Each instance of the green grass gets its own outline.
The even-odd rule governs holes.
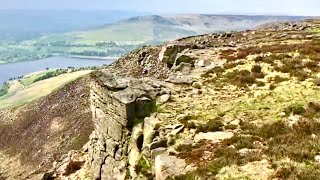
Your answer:
[[[37,82],[18,90],[14,92],[9,93],[4,96],[0,97],[0,109],[9,108],[13,108],[28,103],[46,95],[67,84],[93,71],[89,70],[82,70],[84,71],[79,71],[71,73],[64,74],[48,79]]]
[[[28,75],[24,77],[20,80],[19,80],[22,85],[27,86],[35,82],[36,80],[37,79],[43,76],[47,73],[56,71],[54,70],[47,70],[49,71],[44,71],[38,72]]]

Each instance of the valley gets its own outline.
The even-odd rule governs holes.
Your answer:
[[[263,25],[256,29],[247,31],[215,33],[188,37],[171,41],[160,46],[147,46],[133,51],[111,64],[60,87],[48,95],[21,106],[0,110],[0,158],[5,159],[4,163],[0,163],[0,176],[9,179],[140,179],[175,180],[186,179],[263,179],[317,179],[320,175],[319,169],[320,143],[319,104],[320,68],[319,64],[320,20],[306,20],[295,22],[282,22]],[[20,168],[18,173],[12,166],[5,166],[14,160]],[[58,76],[52,80],[60,81],[67,78]],[[35,87],[50,80],[35,82]],[[16,85],[11,87],[20,88]]]
[[[307,16],[243,15],[178,14],[148,15],[151,13],[122,10],[95,10],[0,10],[0,20],[5,26],[0,25],[0,180],[185,180],[241,180],[245,179],[252,180],[317,180],[320,175],[320,18]],[[85,3],[76,0],[72,8],[82,3],[88,6],[97,6],[96,1]],[[109,1],[106,5],[111,6],[116,2]]]

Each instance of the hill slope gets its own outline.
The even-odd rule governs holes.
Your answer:
[[[126,11],[102,11],[97,10],[93,11],[85,10],[0,10],[0,41],[20,41],[34,38],[48,34],[55,33],[62,33],[79,30],[82,30],[95,27],[104,24],[112,23],[132,17],[141,15],[145,15],[145,13],[132,12]]]
[[[319,87],[320,83],[320,21],[316,20],[299,22],[279,23],[263,26],[262,29],[231,33],[217,33],[180,39],[161,46],[149,46],[135,50],[104,69],[92,73],[90,80],[81,79],[31,104],[11,110],[0,111],[0,160],[0,176],[11,179],[25,177],[32,172],[30,178],[39,177],[46,179],[137,179],[219,179],[317,179],[320,175],[319,167],[320,117]],[[25,170],[17,173],[12,166],[6,166],[17,159],[24,164],[15,164]],[[81,141],[73,147],[73,137],[81,137]],[[67,156],[60,155],[69,151]],[[34,172],[32,168],[39,170]]]
[[[270,22],[298,20],[303,19],[307,17],[273,16],[253,16],[231,15],[207,15],[188,14],[184,15],[164,16],[153,15],[155,16],[145,16],[132,18],[102,27],[88,31],[72,33],[70,35],[81,42],[81,40],[86,41],[125,41],[162,42],[188,36],[195,35],[217,32],[218,31],[236,31],[255,28],[260,25]]]

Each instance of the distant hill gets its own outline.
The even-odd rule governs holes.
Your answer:
[[[187,36],[194,35],[217,32],[218,31],[233,31],[251,29],[263,24],[271,22],[284,21],[292,21],[304,19],[307,17],[289,16],[255,16],[233,15],[205,15],[188,14],[184,15],[162,16],[153,15],[149,16],[137,17],[94,29],[68,34],[73,37],[74,37],[78,40],[89,41],[165,41]]]
[[[62,33],[79,30],[82,30],[95,27],[100,26],[104,24],[112,23],[132,17],[137,16],[146,15],[146,13],[142,13],[126,11],[107,11],[97,10],[93,11],[77,10],[0,10],[0,41],[20,40],[24,40],[41,36],[48,34],[57,33]]]

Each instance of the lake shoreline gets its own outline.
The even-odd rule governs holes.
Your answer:
[[[8,63],[0,64],[0,84],[1,84],[11,79],[16,79],[22,76],[35,72],[42,71],[48,69],[64,69],[72,67],[77,68],[81,68],[81,67],[85,68],[90,67],[99,67],[111,64],[117,60],[115,59],[102,59],[86,58],[82,57],[82,58],[71,57],[61,56],[52,56],[52,57],[41,59],[29,61],[21,61],[12,63]]]
[[[108,57],[93,56],[89,56],[73,55],[66,55],[62,57],[74,58],[79,59],[87,59],[102,60],[116,60],[120,58],[121,57],[110,57],[106,56]]]
[[[89,60],[87,59],[98,60],[116,60],[120,58],[121,57],[113,57],[105,56],[107,57],[93,56],[89,56],[73,55],[60,55],[56,54],[58,55],[49,55],[39,59],[28,60],[16,61],[10,62],[0,61],[0,65],[11,64],[25,62],[33,61],[37,61],[53,57],[61,57],[77,59],[85,59]]]

